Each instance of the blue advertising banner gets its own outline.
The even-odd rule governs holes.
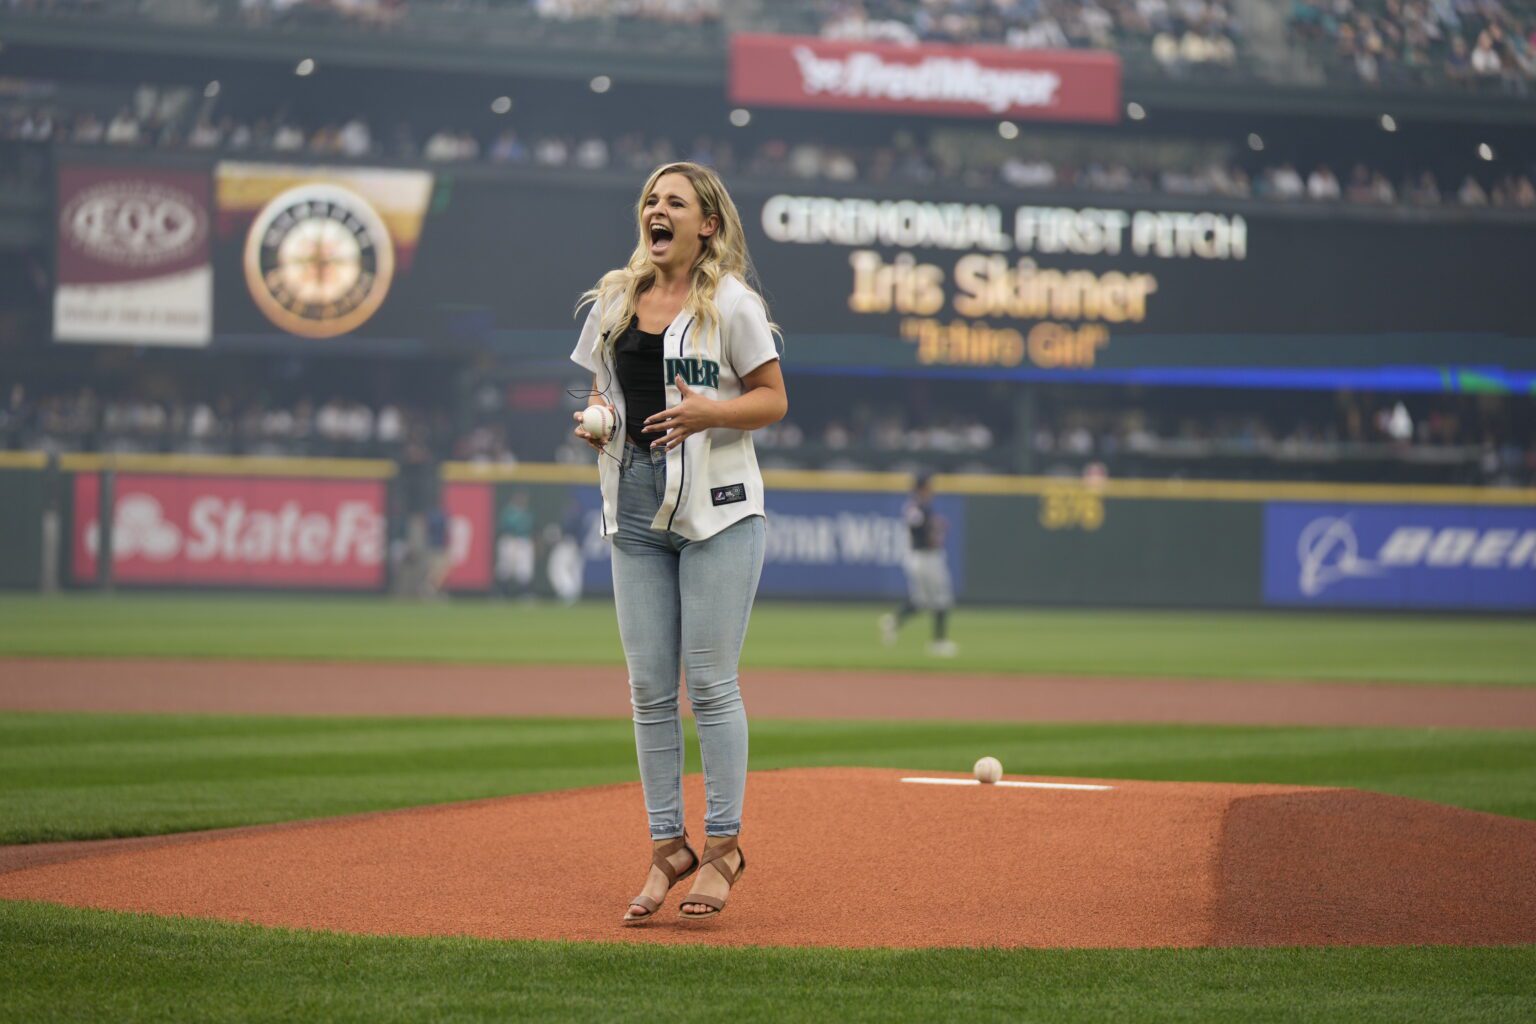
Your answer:
[[[758,593],[763,596],[849,598],[898,601],[906,594],[902,562],[907,549],[907,529],[902,513],[908,497],[903,494],[808,491],[769,491],[765,500],[768,526],[764,569]],[[596,487],[571,487],[573,500],[579,504],[582,520],[583,592],[610,592],[611,582],[608,542],[601,537]],[[946,521],[945,548],[957,598],[963,595],[965,504],[962,498],[950,496],[935,499],[935,511]]]
[[[1268,503],[1264,513],[1264,600],[1271,605],[1470,609],[1536,609],[1536,508],[1464,506]]]

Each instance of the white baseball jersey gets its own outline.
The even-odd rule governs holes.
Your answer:
[[[762,480],[750,431],[715,428],[688,437],[666,455],[666,494],[651,528],[672,531],[691,540],[703,540],[749,515],[764,515]],[[664,360],[656,371],[664,374],[668,408],[682,402],[674,377],[681,375],[691,389],[715,400],[730,400],[743,394],[742,378],[772,359],[779,358],[762,300],[734,275],[721,279],[715,299],[719,325],[701,325],[685,310],[664,331]],[[570,358],[595,376],[597,386],[614,405],[618,420],[605,449],[613,458],[599,457],[603,535],[610,538],[617,529],[618,468],[626,436],[625,403],[617,378],[612,345],[606,344],[601,331],[601,311],[594,302]]]

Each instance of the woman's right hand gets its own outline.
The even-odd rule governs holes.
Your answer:
[[[599,438],[587,432],[581,425],[584,410],[573,411],[573,418],[576,423],[574,433],[591,447],[595,451],[600,453],[605,450],[607,439]],[[611,403],[605,400],[589,403],[589,407],[593,405],[600,405],[606,407],[609,411],[612,420],[616,425],[617,421],[616,411]]]

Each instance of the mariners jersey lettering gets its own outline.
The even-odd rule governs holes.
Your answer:
[[[689,358],[666,358],[665,363],[665,380],[670,382],[679,375],[690,386],[719,389],[719,365],[716,361],[687,357]]]
[[[684,400],[676,387],[677,379],[719,401],[731,401],[747,391],[743,378],[780,355],[761,300],[736,275],[724,275],[717,289],[714,314],[698,321],[692,311],[681,310],[663,334],[663,350],[645,376],[661,371],[668,407]],[[666,452],[666,490],[650,529],[669,531],[690,540],[703,540],[747,517],[764,515],[761,478],[750,431],[710,429],[687,439]],[[575,362],[593,374],[596,389],[608,389],[621,423],[633,419],[622,380],[615,380],[613,347],[605,345],[603,310],[594,302],[571,356]],[[602,533],[609,538],[616,530],[623,434],[617,430],[608,442],[607,457],[597,459],[602,500]]]

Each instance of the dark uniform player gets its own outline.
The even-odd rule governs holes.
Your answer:
[[[958,648],[947,636],[948,613],[953,604],[953,592],[943,544],[945,520],[932,509],[934,496],[930,473],[918,476],[912,496],[903,512],[909,532],[909,549],[904,560],[908,597],[896,613],[882,616],[880,622],[882,637],[887,646],[893,645],[904,622],[919,611],[932,611],[934,618],[934,635],[928,649],[934,656],[951,657],[958,653]]]

